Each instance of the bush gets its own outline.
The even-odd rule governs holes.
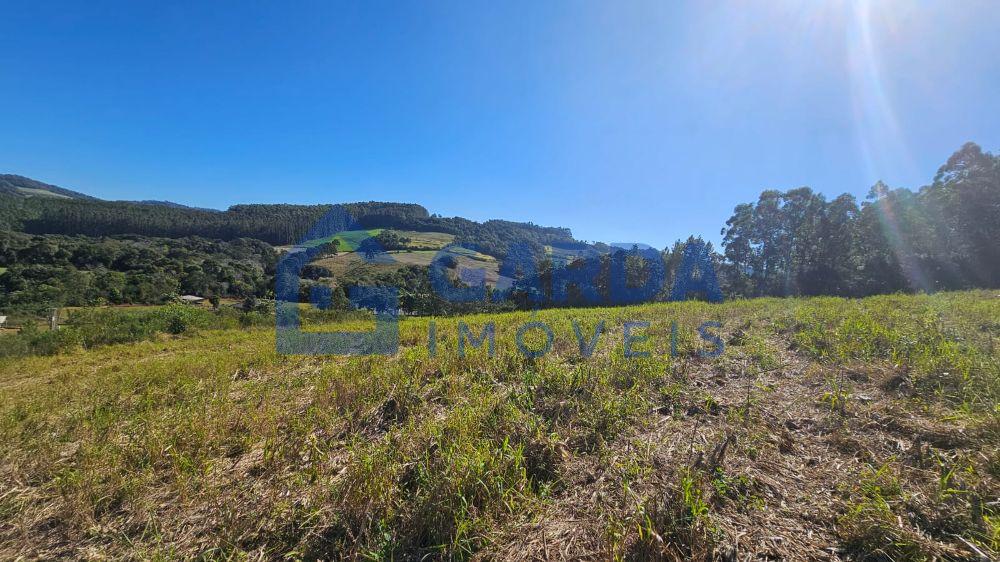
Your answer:
[[[99,346],[151,340],[161,333],[177,335],[192,333],[199,329],[228,328],[243,325],[242,314],[234,310],[213,311],[184,305],[169,305],[162,308],[133,310],[125,309],[83,309],[72,312],[67,325],[56,331],[43,331],[33,322],[28,322],[19,334],[0,337],[0,357],[17,357],[29,355],[53,355],[77,347],[91,348]],[[262,325],[272,321],[266,313],[252,312],[249,321],[249,326]]]
[[[158,330],[148,319],[148,314],[112,310],[96,309],[85,309],[73,313],[70,318],[69,325],[81,333],[84,347],[89,348],[101,345],[136,342],[152,338]]]
[[[70,328],[51,331],[40,332],[31,342],[33,353],[40,355],[53,355],[74,348],[80,347],[82,340],[78,331]]]
[[[264,313],[254,311],[241,314],[238,318],[238,322],[241,328],[248,329],[252,327],[270,325],[274,325],[274,318]]]
[[[43,331],[34,322],[26,323],[19,334],[0,337],[0,357],[18,357],[30,355],[52,355],[78,347],[82,344],[82,339],[79,331],[69,327],[53,331]]]
[[[218,324],[218,315],[205,309],[181,305],[171,305],[155,311],[152,316],[152,323],[158,330],[177,335],[193,331],[198,328],[210,328]]]

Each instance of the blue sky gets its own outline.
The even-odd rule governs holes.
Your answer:
[[[422,203],[432,212],[478,219],[503,218],[571,228],[579,239],[643,243],[662,247],[693,232],[715,240],[735,204],[752,200],[765,188],[787,189],[807,185],[832,197],[846,191],[862,197],[876,180],[914,188],[929,182],[938,166],[966,140],[1000,149],[1000,12],[993,1],[766,1],[758,2],[412,2],[307,3],[183,2],[4,2],[0,46],[0,172],[17,173],[108,199],[168,199],[191,205],[221,208],[240,202],[304,203],[385,200]]]

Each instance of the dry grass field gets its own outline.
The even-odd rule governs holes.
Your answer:
[[[410,239],[407,247],[425,249],[440,249],[452,243],[455,239],[455,235],[439,232],[401,231],[393,230],[402,237]]]
[[[400,352],[392,357],[296,357],[276,354],[273,329],[221,330],[0,362],[0,559],[263,559],[738,560],[994,560],[1000,547],[1000,365],[995,340],[1000,334],[1000,298],[988,291],[932,295],[737,301],[717,305],[689,302],[618,308],[571,309],[435,320],[438,347],[432,357],[427,346],[430,318],[403,319]],[[553,349],[541,358],[529,358],[517,348],[517,330],[527,322],[544,322],[554,331]],[[466,322],[474,334],[493,321],[496,352],[467,346],[464,358],[457,351],[457,322]],[[650,322],[633,348],[650,356],[625,358],[623,329],[631,321]],[[716,321],[725,352],[713,358],[700,353],[717,348],[696,332],[705,321]],[[591,357],[582,354],[572,321],[588,343],[599,322],[605,326]],[[523,341],[532,350],[544,348],[543,333],[535,328]],[[340,330],[363,327],[358,321],[329,327]]]

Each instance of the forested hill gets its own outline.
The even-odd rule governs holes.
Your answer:
[[[277,253],[273,247],[300,243],[334,206],[328,205],[254,204],[236,205],[224,211],[193,208],[166,202],[104,201],[18,176],[2,176],[9,179],[0,195],[0,313],[38,316],[52,307],[104,304],[159,304],[183,294],[236,298],[271,297]],[[498,220],[480,223],[458,217],[448,218],[433,215],[420,205],[385,202],[362,202],[343,205],[359,228],[392,236],[393,231],[422,232],[472,247],[493,258],[504,259],[508,248],[528,246],[537,255],[544,255],[547,246],[571,247],[584,245],[574,240],[569,230]],[[425,267],[411,276],[423,295],[431,293]]]
[[[0,228],[34,234],[55,234],[96,236],[137,235],[172,238],[195,236],[225,240],[255,238],[277,246],[299,243],[306,234],[330,209],[330,205],[259,204],[237,205],[223,212],[159,203],[113,202],[81,197],[29,197],[6,191],[0,193]],[[421,205],[400,203],[364,202],[344,205],[362,227],[442,232],[454,235],[458,241],[475,244],[488,254],[502,257],[512,242],[542,245],[576,243],[568,229],[544,227],[531,224],[496,220],[479,223],[458,217],[448,218],[432,215]]]

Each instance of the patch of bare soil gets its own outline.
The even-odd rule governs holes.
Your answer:
[[[844,518],[858,500],[858,487],[865,475],[884,466],[903,484],[903,505],[894,510],[892,532],[915,544],[933,560],[989,560],[989,553],[958,536],[955,521],[965,519],[976,526],[976,501],[998,500],[997,486],[940,500],[941,459],[970,459],[981,464],[988,458],[980,450],[990,429],[965,427],[957,422],[942,421],[943,413],[921,402],[914,402],[891,367],[859,366],[855,369],[824,368],[785,350],[780,367],[758,375],[739,368],[721,371],[697,362],[683,378],[689,388],[680,401],[652,411],[630,438],[620,439],[610,454],[576,455],[562,466],[563,483],[544,512],[501,534],[477,559],[524,560],[603,560],[608,558],[678,560],[895,560],[890,548],[852,543]],[[678,481],[686,475],[700,482],[707,508],[703,523],[694,524],[675,514],[687,515]],[[638,454],[650,460],[650,473],[623,488],[620,467]],[[833,407],[823,396],[830,391],[830,377],[841,377],[850,388],[844,404]],[[672,509],[675,515],[657,528],[655,519]],[[636,531],[643,526],[652,527],[653,533]]]

